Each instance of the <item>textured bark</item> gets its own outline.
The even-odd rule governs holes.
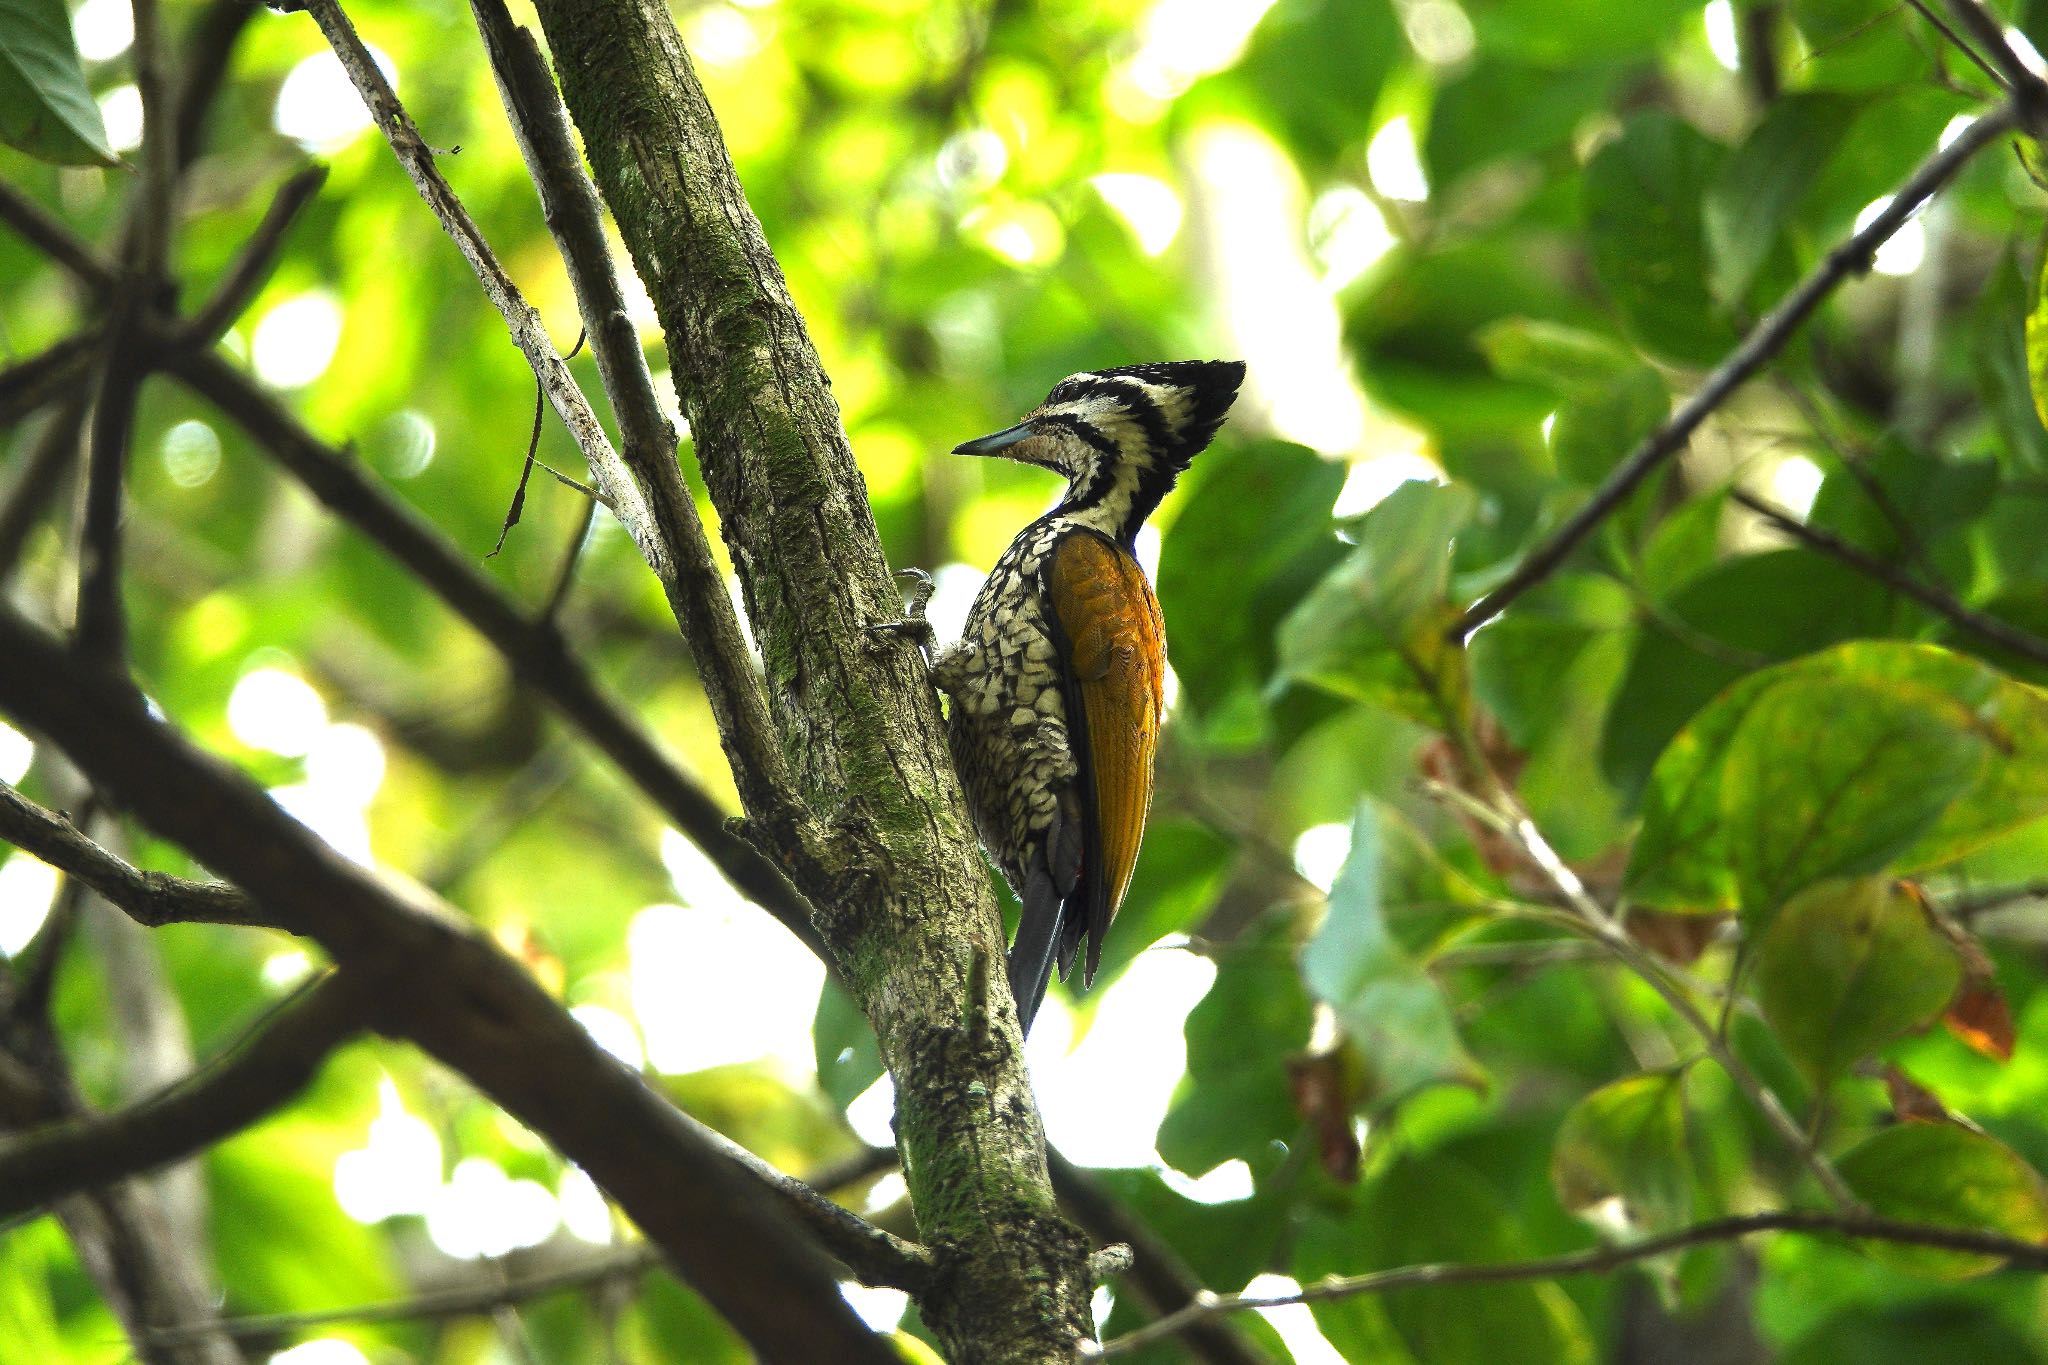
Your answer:
[[[788,861],[819,913],[819,928],[874,1028],[897,1090],[897,1133],[921,1235],[939,1259],[939,1275],[920,1309],[956,1361],[1067,1360],[1089,1326],[1086,1239],[1057,1213],[1003,970],[1000,917],[947,753],[939,711],[917,651],[903,643],[875,643],[863,627],[901,612],[828,381],[723,146],[716,123],[665,7],[653,0],[538,0],[537,9],[601,189],[660,314],[677,384],[765,663],[769,700],[790,770],[821,839],[823,856]]]

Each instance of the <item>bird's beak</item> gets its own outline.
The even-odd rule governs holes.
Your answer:
[[[1026,439],[1034,434],[1027,422],[984,437],[965,442],[955,447],[952,453],[977,456],[995,454]]]

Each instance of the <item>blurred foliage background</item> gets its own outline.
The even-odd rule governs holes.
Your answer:
[[[1861,1200],[1900,1216],[2048,1236],[2048,903],[2031,889],[2045,855],[2043,665],[1992,647],[1730,500],[1739,490],[2023,629],[2048,628],[2048,440],[2028,380],[2042,192],[2005,144],[1993,145],[1577,555],[1458,654],[1440,630],[1596,484],[1775,300],[1997,94],[1928,17],[1888,0],[1557,0],[747,1],[676,8],[744,182],[825,359],[892,559],[936,571],[942,637],[1007,539],[1055,496],[1040,472],[941,453],[1016,418],[1067,372],[1146,360],[1243,356],[1247,396],[1141,542],[1169,619],[1176,684],[1150,837],[1095,991],[1050,1001],[1030,1047],[1051,1139],[1147,1219],[1211,1288],[1264,1290],[1417,1261],[1525,1258],[1787,1203],[1825,1207],[1827,1193],[1655,989],[1567,915],[1556,881],[1470,807],[1489,767],[1672,987],[1776,1094]],[[864,1025],[812,959],[508,679],[497,657],[396,564],[320,511],[234,424],[171,381],[145,388],[129,507],[136,667],[158,703],[344,850],[429,883],[515,948],[592,1030],[698,1116],[798,1174],[888,1141],[889,1096]],[[611,519],[544,480],[492,559],[533,417],[534,381],[305,19],[259,12],[240,41],[184,203],[173,263],[189,300],[204,298],[282,179],[312,155],[332,172],[227,351],[534,607],[582,543],[563,619],[579,650],[705,783],[731,796],[707,707],[655,584]],[[307,1098],[204,1159],[209,1254],[235,1314],[312,1313],[583,1263],[631,1239],[580,1172],[412,1052],[361,1042],[333,1059]],[[1610,1277],[1395,1293],[1245,1318],[1275,1360],[2048,1360],[2043,1283],[1981,1259],[1786,1238],[1675,1254]],[[254,930],[173,925],[114,949],[115,928],[68,945],[58,1015],[82,1084],[103,1105],[130,1093],[136,980],[163,983],[155,1024],[216,1050],[310,967],[292,942]],[[350,3],[468,208],[568,350],[576,314],[463,5]],[[656,1275],[536,1299],[511,1317],[283,1326],[255,1343],[288,1363],[743,1359],[739,1346],[688,1292]],[[0,1233],[0,1357],[116,1361],[129,1351],[51,1219]],[[22,240],[0,233],[0,359],[26,358],[77,327],[75,286]],[[0,153],[0,174],[89,239],[110,246],[133,175]],[[126,0],[84,0],[72,23],[113,146],[137,140]],[[75,590],[69,515],[35,530],[9,593],[58,620]],[[56,875],[20,854],[0,861],[0,953],[32,949]],[[0,729],[0,776],[55,804],[71,779],[55,757]],[[2048,48],[2048,10],[1994,5],[2019,48]],[[907,1217],[887,1174],[847,1191],[878,1219]],[[0,478],[23,467],[47,416],[0,435]],[[191,874],[180,852],[129,832],[137,862]],[[1113,1286],[1099,1298],[1109,1335],[1143,1320]],[[895,1326],[902,1296],[852,1289],[864,1314]],[[539,457],[570,469],[575,448],[549,419]]]

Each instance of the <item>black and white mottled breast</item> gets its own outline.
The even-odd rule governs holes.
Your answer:
[[[1073,529],[1048,519],[1028,526],[997,562],[970,609],[961,639],[934,662],[935,679],[950,697],[949,738],[980,835],[1014,885],[1022,885],[1025,853],[1049,825],[1061,802],[1069,803],[1068,819],[1078,819],[1077,766],[1069,742],[1061,673],[1040,572],[1055,543]]]

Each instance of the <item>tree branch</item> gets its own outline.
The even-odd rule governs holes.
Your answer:
[[[4,584],[18,565],[32,533],[54,501],[82,452],[81,438],[87,405],[82,394],[54,410],[47,425],[35,442],[0,507],[0,584]]]
[[[1327,1280],[1285,1296],[1215,1295],[1107,1343],[1093,1353],[1103,1356],[1124,1354],[1173,1337],[1201,1322],[1243,1310],[1329,1301],[1414,1287],[1511,1282],[1603,1273],[1677,1250],[1768,1232],[1842,1236],[2003,1257],[2016,1266],[2036,1272],[2048,1271],[2048,1246],[1971,1229],[1915,1224],[1848,1214],[1798,1211],[1777,1211],[1719,1219],[1633,1243],[1525,1261],[1494,1264],[1425,1264]]]
[[[0,782],[0,838],[73,877],[142,924],[154,927],[170,923],[212,923],[276,928],[290,933],[304,933],[303,926],[268,912],[235,887],[215,882],[198,882],[137,869],[86,836],[65,815],[48,810],[22,796],[11,786]]]
[[[268,279],[288,233],[297,216],[316,195],[329,174],[325,166],[317,163],[299,170],[279,187],[258,226],[243,245],[209,300],[178,327],[176,343],[198,348],[209,347],[235,323]]]
[[[595,480],[658,578],[691,645],[739,788],[752,815],[767,827],[780,853],[803,859],[813,858],[814,828],[796,795],[741,638],[731,603],[714,572],[709,583],[702,580],[709,550],[694,563],[689,547],[705,544],[695,507],[674,466],[672,444],[643,469],[622,463],[555,349],[537,315],[508,276],[432,160],[432,154],[335,0],[310,0],[307,5],[407,173],[444,228],[460,248],[588,461]],[[591,324],[594,336],[610,326],[608,317]],[[573,279],[582,300],[590,281]]]
[[[193,1154],[239,1132],[294,1099],[314,1077],[329,1054],[365,1026],[366,1004],[341,975],[329,972],[287,997],[223,1053],[187,1078],[134,1105],[112,1113],[84,1116],[32,1130],[0,1146],[0,1220],[85,1189],[133,1176]]]
[[[678,768],[616,700],[603,691],[551,623],[531,621],[519,606],[407,504],[385,491],[357,464],[313,435],[282,405],[219,354],[180,350],[166,360],[174,373],[241,426],[325,506],[374,541],[484,637],[504,657],[516,677],[544,697],[663,811],[664,815],[705,852],[742,893],[765,908],[822,957],[823,951],[808,903],[772,862],[727,829],[727,814],[700,785]]]
[[[45,349],[0,371],[0,428],[4,428],[39,408],[51,403],[68,390],[75,392],[78,379],[88,372],[101,339],[97,332],[89,330],[55,342]]]
[[[1838,560],[1929,608],[1961,629],[2035,663],[2048,665],[2048,641],[1968,606],[1949,593],[1823,529],[1811,525],[1739,487],[1729,490],[1730,499],[1766,520],[1770,524],[1804,546]]]
[[[837,1290],[837,1276],[751,1173],[738,1168],[689,1121],[610,1055],[489,938],[425,892],[395,884],[342,858],[284,812],[256,785],[151,717],[132,686],[80,666],[57,641],[0,606],[0,708],[63,748],[97,785],[149,825],[237,883],[254,899],[305,925],[373,1005],[372,1026],[416,1042],[582,1166],[675,1262],[684,1276],[767,1358],[889,1362],[895,1354],[862,1326]]]
[[[1134,1256],[1126,1275],[1153,1312],[1166,1316],[1211,1297],[1176,1251],[1113,1196],[1091,1172],[1074,1164],[1054,1149],[1047,1150],[1053,1184],[1063,1204],[1099,1243],[1128,1245]],[[1262,1365],[1269,1358],[1235,1327],[1219,1319],[1190,1322],[1184,1331],[1192,1357],[1215,1365]]]
[[[1701,424],[1780,351],[1812,313],[1850,276],[1865,272],[1876,249],[1904,225],[1921,204],[1954,176],[1977,152],[2020,126],[2020,110],[2010,101],[1976,120],[1946,147],[1938,150],[1915,170],[1882,213],[1830,252],[1774,310],[1761,319],[1666,422],[1642,441],[1575,513],[1528,553],[1507,579],[1460,615],[1447,634],[1459,643],[1554,571],[1651,473],[1682,450]]]
[[[93,297],[102,297],[113,289],[117,273],[64,225],[12,184],[0,179],[0,220],[24,240],[77,278]]]
[[[1948,8],[1965,31],[1976,40],[2010,92],[2022,124],[2036,138],[2048,137],[2048,85],[2022,61],[2006,39],[2001,25],[1975,0],[1948,0]]]

